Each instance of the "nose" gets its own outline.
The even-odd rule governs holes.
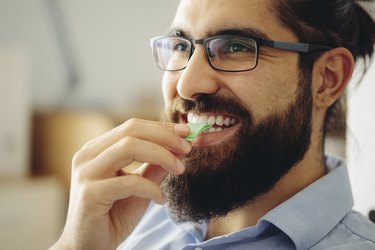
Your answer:
[[[185,99],[193,100],[201,94],[212,94],[216,93],[219,89],[220,84],[217,77],[218,73],[216,70],[211,67],[206,56],[204,48],[202,45],[197,45],[185,69],[182,71],[177,83],[177,91],[180,96]]]

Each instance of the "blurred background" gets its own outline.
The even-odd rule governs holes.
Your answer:
[[[71,158],[84,143],[132,117],[156,120],[163,106],[160,81],[162,73],[154,67],[149,41],[152,37],[166,33],[179,1],[74,0],[0,0],[0,213],[0,250],[35,249],[46,249],[57,239],[65,220],[69,187]],[[375,89],[375,65],[372,65],[359,87],[350,89],[348,100],[348,131],[346,140],[334,138],[327,141],[327,151],[338,154],[348,160],[356,203],[355,208],[367,216],[370,210],[375,208],[375,167],[371,159],[375,146],[375,122],[373,96]]]

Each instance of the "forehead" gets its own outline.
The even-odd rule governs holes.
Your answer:
[[[292,32],[288,30],[280,24],[273,10],[273,5],[276,0],[181,0],[174,19],[171,29],[183,30],[187,34],[195,39],[200,39],[205,37],[209,34],[213,34],[218,30],[238,28],[252,28],[260,31],[270,38],[288,39],[289,36],[293,36]]]

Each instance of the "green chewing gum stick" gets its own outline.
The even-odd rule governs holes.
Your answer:
[[[197,124],[189,123],[187,124],[190,128],[190,133],[186,138],[185,136],[185,140],[190,142],[194,140],[199,134],[212,127],[212,125],[206,124]]]

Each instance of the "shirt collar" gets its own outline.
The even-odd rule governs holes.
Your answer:
[[[297,249],[308,249],[330,232],[337,224],[352,208],[354,204],[346,165],[343,160],[330,156],[326,157],[327,174],[286,201],[266,214],[261,220],[271,223],[288,235],[294,243]]]

